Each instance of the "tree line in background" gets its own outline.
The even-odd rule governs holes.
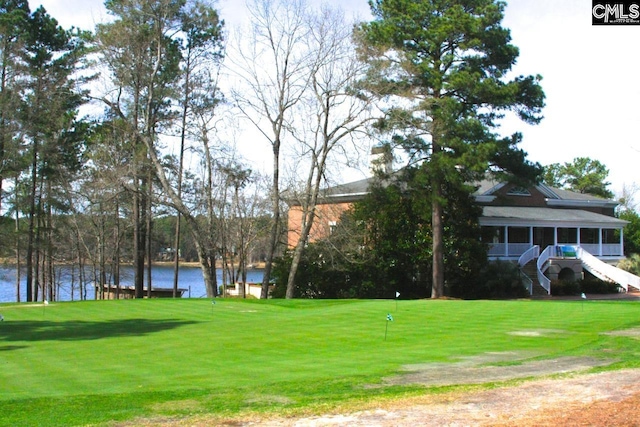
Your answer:
[[[370,103],[354,91],[360,74],[351,35],[352,25],[339,10],[311,7],[303,2],[256,0],[250,8],[251,24],[242,34],[230,35],[210,2],[195,0],[106,0],[109,21],[96,25],[95,33],[63,28],[41,7],[31,12],[27,0],[2,0],[0,22],[2,69],[0,108],[0,185],[3,239],[2,256],[16,261],[18,300],[55,299],[56,264],[73,263],[81,274],[92,272],[84,282],[119,286],[121,262],[133,263],[136,298],[151,290],[151,263],[158,258],[175,262],[174,293],[177,289],[179,260],[193,258],[200,263],[208,296],[217,296],[216,269],[223,268],[228,282],[246,281],[246,265],[259,261],[266,263],[263,296],[268,292],[270,271],[274,256],[282,252],[285,231],[282,185],[287,197],[302,200],[311,224],[319,190],[335,165],[358,162],[351,154],[357,146],[358,132],[363,132]],[[273,170],[270,177],[252,170],[237,148],[239,128],[249,127],[271,146]],[[23,269],[28,283],[23,295],[19,286]],[[249,141],[251,150],[259,150],[260,141]],[[173,238],[168,239],[168,227],[173,227]]]
[[[519,146],[521,134],[502,136],[498,131],[501,117],[511,113],[528,123],[539,123],[545,98],[536,75],[506,78],[519,53],[502,25],[505,3],[493,0],[456,1],[370,0],[374,20],[355,25],[339,10],[295,0],[255,0],[249,5],[250,25],[239,34],[228,33],[216,9],[206,0],[106,0],[109,21],[97,25],[94,32],[62,28],[42,7],[30,12],[27,0],[0,0],[0,211],[2,215],[2,256],[16,261],[19,300],[55,299],[56,264],[73,263],[84,283],[119,286],[121,262],[133,263],[136,298],[151,290],[151,263],[157,259],[174,262],[176,294],[180,258],[199,261],[209,298],[218,295],[216,269],[223,268],[225,282],[246,281],[246,265],[258,261],[266,262],[261,296],[267,297],[271,276],[278,277],[281,296],[383,296],[399,288],[408,295],[442,297],[446,289],[480,289],[486,281],[470,274],[486,265],[474,217],[477,209],[469,202],[470,182],[490,172],[506,179],[534,182],[543,174],[540,165],[529,162]],[[408,165],[398,185],[373,189],[367,201],[339,224],[345,232],[332,235],[328,251],[308,241],[321,192],[340,168],[357,164],[360,148],[381,140],[403,153]],[[358,285],[350,290],[317,291],[307,285],[322,278],[330,286],[332,275],[327,264],[348,262],[352,271],[342,279]],[[302,224],[296,245],[282,257],[286,232],[286,199],[302,207]],[[249,143],[251,150],[267,149],[272,167],[267,177],[250,168],[237,147]],[[573,171],[558,165],[546,171],[555,184],[578,186],[567,178]],[[255,140],[238,142],[240,129],[252,129]],[[27,285],[23,296],[18,285],[24,268]],[[592,193],[593,182],[579,188]]]

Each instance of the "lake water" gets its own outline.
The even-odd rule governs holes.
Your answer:
[[[200,267],[182,266],[179,271],[179,280],[178,287],[188,290],[183,294],[183,298],[200,298],[207,297],[202,274]],[[16,274],[15,267],[9,267],[1,266],[0,271],[0,302],[16,302]],[[80,291],[77,287],[77,276],[74,294],[71,296],[71,274],[68,267],[59,267],[58,274],[60,278],[59,297],[60,301],[80,300]],[[153,266],[152,271],[152,287],[157,288],[173,288],[174,273],[172,266]],[[129,266],[121,266],[121,286],[133,286],[133,268]],[[247,283],[261,283],[263,276],[263,270],[254,269],[248,270]],[[26,274],[22,272],[20,289],[21,301],[26,301]],[[92,286],[87,286],[87,299],[95,299],[95,292]],[[222,272],[217,270],[218,285],[222,285]],[[147,283],[145,277],[145,288]]]

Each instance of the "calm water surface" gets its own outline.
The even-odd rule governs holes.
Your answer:
[[[179,269],[179,280],[178,287],[188,290],[182,296],[186,298],[198,298],[207,297],[202,273],[199,267],[184,266]],[[78,287],[77,271],[74,279],[70,267],[58,267],[59,284],[59,301],[81,300],[81,296]],[[15,267],[0,266],[0,302],[16,302],[16,272]],[[153,266],[152,271],[152,287],[157,288],[173,288],[174,275],[172,266]],[[133,268],[129,266],[122,266],[121,271],[121,286],[133,286]],[[263,275],[263,270],[248,270],[247,283],[261,283]],[[22,272],[20,289],[21,301],[25,301],[26,295],[26,274]],[[95,292],[92,286],[87,286],[86,299],[95,299]],[[218,285],[222,285],[222,272],[218,270]],[[75,281],[74,291],[72,296],[72,281]],[[145,277],[145,288],[147,283]]]

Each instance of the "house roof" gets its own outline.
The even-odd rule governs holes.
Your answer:
[[[596,207],[604,207],[615,208],[618,204],[617,202],[589,194],[580,193],[568,190],[551,187],[545,184],[541,183],[534,187],[545,196],[549,206],[562,206],[585,207],[589,206]],[[478,187],[474,194],[477,200],[487,200],[492,197],[495,193],[505,185],[505,183],[490,179],[485,179],[476,184]]]
[[[595,227],[612,228],[624,227],[628,222],[617,218],[584,210],[574,209],[561,209],[545,207],[523,207],[501,206],[484,206],[482,215],[479,220],[481,225],[520,225],[533,226],[538,225],[542,226],[553,223],[556,226],[565,226],[569,227],[588,224]]]
[[[369,192],[369,188],[373,181],[371,177],[327,188],[323,192],[323,196],[335,203],[338,202],[351,202],[362,199]]]
[[[577,193],[573,191],[551,187],[545,184],[537,184],[536,189],[546,196],[548,206],[582,207],[593,206],[615,208],[619,203],[590,194]],[[375,178],[366,178],[360,180],[334,186],[325,189],[323,193],[324,196],[334,202],[351,202],[360,199],[369,192],[369,187]],[[492,197],[495,193],[505,185],[505,183],[491,179],[484,179],[476,184],[478,188],[474,193],[474,195],[478,201],[485,200]]]

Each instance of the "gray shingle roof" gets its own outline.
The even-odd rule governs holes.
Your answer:
[[[367,194],[369,187],[373,180],[373,178],[365,178],[365,179],[343,184],[328,188],[323,192],[327,196],[356,195]]]
[[[529,223],[544,223],[546,222],[559,224],[563,223],[568,224],[572,223],[591,224],[602,226],[610,226],[612,227],[623,226],[628,222],[617,218],[584,210],[576,209],[558,209],[542,207],[518,207],[496,206],[484,206],[481,219],[481,223],[491,222],[491,220],[499,220],[500,222],[511,221],[516,222],[521,221]]]
[[[544,184],[539,184],[535,187],[550,199],[569,201],[592,201],[598,203],[616,202],[593,195],[580,193],[548,186]],[[475,184],[478,188],[474,194],[477,196],[492,195],[497,190],[502,187],[503,183],[493,179],[486,179]]]
[[[536,187],[547,197],[548,203],[558,207],[565,206],[604,206],[614,208],[617,204],[617,202],[592,195],[579,193],[567,190],[550,187],[544,184],[540,184]],[[354,201],[360,199],[367,194],[374,178],[370,177],[356,181],[335,186],[324,189],[323,196],[334,201]],[[477,189],[474,194],[476,196],[491,196],[496,191],[501,188],[503,184],[499,181],[492,179],[486,179],[477,183]]]

